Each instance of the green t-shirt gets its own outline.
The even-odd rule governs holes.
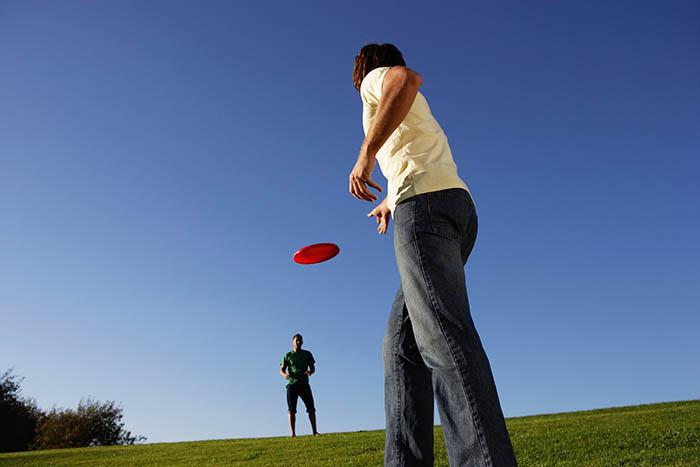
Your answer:
[[[308,383],[308,376],[304,374],[315,361],[312,352],[302,349],[298,352],[290,351],[283,356],[281,363],[287,370],[290,376],[290,377],[287,381],[287,386],[300,382]]]

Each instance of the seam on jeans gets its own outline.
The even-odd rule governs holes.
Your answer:
[[[397,406],[396,417],[395,419],[396,423],[395,444],[394,442],[395,456],[398,465],[400,465],[402,460],[403,428],[401,421],[401,414],[403,410],[403,396],[400,390],[401,388],[400,380],[401,376],[401,369],[399,355],[399,349],[402,326],[403,326],[403,309],[399,319],[398,333],[395,340],[394,353],[393,357],[394,365],[395,379],[394,377]]]
[[[417,255],[421,271],[426,287],[432,308],[444,339],[447,342],[450,353],[462,382],[462,388],[469,405],[471,418],[477,432],[477,437],[484,461],[487,466],[492,466],[493,462],[485,445],[486,444],[482,425],[478,413],[474,410],[475,402],[471,393],[471,389],[460,369],[450,341],[445,333],[443,324],[437,311],[438,306],[431,285],[424,267],[424,263],[416,228],[415,215],[414,210],[413,235],[413,239],[417,248]]]

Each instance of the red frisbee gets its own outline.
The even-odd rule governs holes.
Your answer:
[[[340,252],[340,248],[335,243],[319,243],[306,246],[298,250],[293,256],[294,261],[299,264],[313,264],[326,261],[336,256]]]

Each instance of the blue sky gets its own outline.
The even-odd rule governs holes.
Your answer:
[[[362,139],[361,102],[351,83],[352,59],[365,42],[393,42],[424,79],[422,90],[448,137],[461,174],[474,194],[480,221],[479,239],[466,270],[473,316],[492,365],[506,417],[698,397],[700,254],[699,163],[700,82],[700,6],[695,2],[455,2],[429,6],[423,2],[61,2],[3,1],[0,8],[0,365],[26,377],[23,390],[43,407],[74,407],[85,395],[122,402],[128,429],[156,441],[285,435],[288,429],[279,360],[298,331],[318,360],[318,373],[312,378],[321,433],[384,427],[380,345],[391,301],[399,283],[390,237],[380,237],[365,215],[372,207],[347,194],[347,178]],[[296,266],[290,257],[301,245],[335,241],[343,251],[332,261],[314,266]],[[299,433],[309,433],[308,420],[300,419]]]

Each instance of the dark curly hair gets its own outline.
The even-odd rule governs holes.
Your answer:
[[[407,66],[401,53],[397,47],[392,44],[386,43],[384,44],[369,44],[364,46],[354,60],[353,79],[354,87],[359,91],[362,81],[369,72],[378,67]]]

